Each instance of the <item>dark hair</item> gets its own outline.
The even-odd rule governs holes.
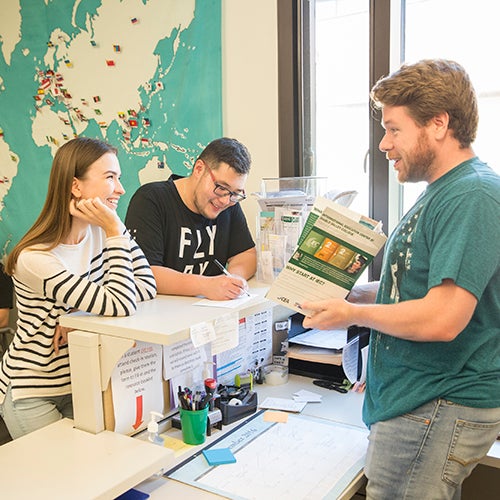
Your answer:
[[[468,148],[475,139],[479,120],[476,94],[469,77],[463,67],[454,61],[439,59],[420,61],[414,64],[406,64],[391,75],[381,78],[373,87],[370,94],[374,108],[380,109],[386,106],[405,106],[413,118],[420,126],[424,126],[436,115],[443,112],[447,112],[449,116],[449,127],[462,148]]]
[[[217,169],[220,163],[226,163],[239,174],[248,174],[251,166],[251,157],[247,148],[241,143],[235,139],[223,137],[212,141],[207,145],[198,158],[206,163],[213,169]]]
[[[38,244],[46,244],[49,250],[56,247],[67,235],[71,229],[71,218],[69,207],[72,196],[72,186],[74,178],[83,179],[89,167],[106,153],[118,154],[116,148],[98,139],[79,137],[69,141],[58,149],[54,157],[50,174],[46,199],[40,214],[34,224],[17,244],[9,255],[5,267],[7,274],[12,274],[20,252],[27,247]]]

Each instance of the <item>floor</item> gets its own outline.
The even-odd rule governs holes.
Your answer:
[[[465,480],[462,487],[462,493],[461,500],[498,500],[500,488],[500,469],[480,464],[474,469],[474,470],[470,477]],[[366,500],[366,494],[365,489],[363,486],[352,498],[352,500]]]

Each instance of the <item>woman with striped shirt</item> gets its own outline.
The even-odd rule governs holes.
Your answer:
[[[120,179],[121,172],[115,148],[99,140],[87,138],[76,138],[63,145],[54,156],[46,201],[36,222],[8,256],[5,272],[12,275],[15,287],[18,315],[16,334],[0,365],[0,413],[14,439],[65,417],[72,418],[72,406],[67,331],[58,325],[58,318],[74,309],[107,316],[127,316],[135,313],[138,302],[155,298],[156,285],[148,263],[138,245],[133,241],[116,213],[117,202],[124,192]]]

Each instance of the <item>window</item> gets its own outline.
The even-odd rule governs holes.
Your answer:
[[[473,146],[475,153],[484,161],[500,172],[500,152],[497,145],[498,127],[498,118],[500,111],[500,75],[492,68],[498,55],[494,52],[500,48],[500,31],[498,27],[498,17],[500,6],[487,0],[477,0],[473,2],[469,0],[406,0],[404,22],[405,43],[403,52],[405,61],[412,62],[427,58],[441,58],[455,60],[463,66],[469,74],[476,90],[480,117],[477,138]],[[426,186],[422,183],[415,184],[405,184],[403,189],[404,209],[409,209],[419,192]]]
[[[331,188],[354,188],[360,193],[351,207],[384,221],[385,232],[390,232],[401,216],[412,204],[424,187],[424,183],[400,185],[383,155],[378,152],[378,143],[383,134],[380,124],[372,118],[369,106],[369,90],[378,78],[399,67],[402,61],[412,62],[425,58],[443,58],[454,59],[463,65],[470,75],[478,95],[480,119],[478,134],[473,147],[479,157],[500,172],[500,152],[497,147],[497,121],[500,110],[500,77],[493,67],[500,42],[500,31],[496,25],[500,7],[487,0],[310,0],[278,0],[280,55],[280,74],[280,156],[282,175],[308,175],[329,176]],[[283,37],[283,12],[293,34]],[[287,60],[295,64],[284,65]]]
[[[336,189],[357,189],[358,195],[350,207],[361,213],[369,213],[369,178],[367,168],[367,157],[369,145],[369,130],[368,126],[369,104],[367,97],[369,89],[369,4],[367,0],[326,0],[316,1],[315,18],[315,75],[316,87],[315,124],[316,130],[315,145],[316,175],[329,177],[330,187]]]

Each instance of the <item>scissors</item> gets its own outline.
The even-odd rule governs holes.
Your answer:
[[[324,380],[314,380],[313,383],[314,385],[325,388],[330,390],[334,390],[340,393],[346,394],[348,391],[341,383],[332,381]]]

